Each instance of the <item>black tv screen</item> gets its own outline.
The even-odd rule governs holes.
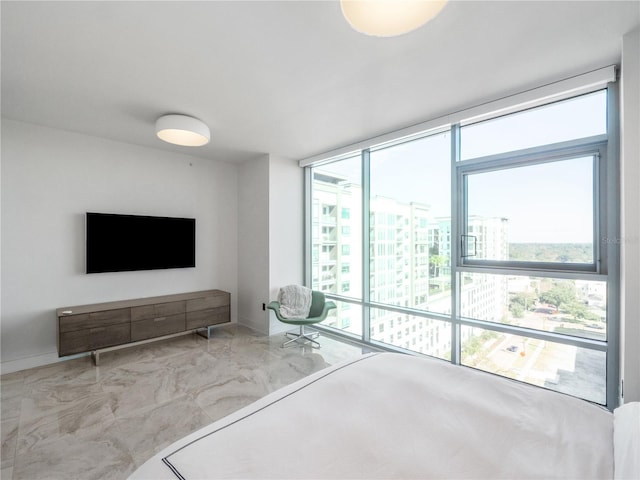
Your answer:
[[[95,273],[148,270],[195,267],[195,218],[183,218],[94,213],[86,212],[86,273]]]

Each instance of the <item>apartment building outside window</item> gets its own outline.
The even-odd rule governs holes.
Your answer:
[[[307,168],[311,223],[307,249],[324,252],[324,236],[313,231],[326,223],[339,227],[331,231],[333,243],[341,248],[336,256],[315,255],[307,269],[310,287],[325,291],[338,305],[338,311],[324,323],[326,327],[370,343],[398,350],[428,355],[575,396],[613,408],[617,401],[617,342],[618,252],[609,238],[615,238],[617,199],[610,182],[618,167],[615,152],[615,90],[612,86],[570,98],[474,123],[460,123],[367,148],[352,155]],[[349,263],[349,269],[331,269],[331,283],[320,276],[322,262]],[[310,208],[319,201],[323,210]]]

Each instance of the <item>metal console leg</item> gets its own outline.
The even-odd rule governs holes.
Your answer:
[[[210,339],[211,338],[212,326],[208,326],[203,329],[197,330],[196,333],[201,336],[205,338]]]

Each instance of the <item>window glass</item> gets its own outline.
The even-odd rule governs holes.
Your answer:
[[[617,323],[607,316],[608,302],[618,302],[617,283],[609,283],[607,274],[618,269],[616,248],[600,248],[615,236],[604,217],[615,214],[617,201],[599,174],[613,175],[617,159],[609,157],[607,130],[607,90],[601,91],[460,128],[460,142],[452,142],[450,131],[373,147],[352,157],[310,168],[312,190],[307,210],[311,231],[308,240],[311,258],[306,273],[312,276],[312,288],[335,295],[338,309],[331,312],[323,325],[353,338],[444,359],[613,407],[617,398],[606,398],[606,392],[616,389],[616,366],[607,365],[607,355],[618,356],[608,325]],[[363,178],[370,193],[363,210]],[[369,223],[369,232],[362,232],[362,223]],[[367,279],[369,291],[363,291],[363,278]]]
[[[565,141],[593,136],[607,133],[607,100],[606,89],[593,93],[512,114],[466,126],[461,128],[461,160],[465,160]]]
[[[606,403],[606,356],[604,352],[517,335],[513,333],[501,333],[475,327],[463,326],[461,330],[462,353],[461,364],[517,380],[575,396],[601,404]]]
[[[371,340],[439,358],[450,360],[451,356],[451,324],[448,322],[411,315],[407,315],[381,309],[372,309],[370,310],[371,320]]]
[[[374,151],[370,155],[370,292],[372,301],[421,309],[441,313],[451,312],[451,256],[450,233],[451,226],[450,199],[450,135],[446,132]]]
[[[594,260],[594,156],[588,156],[558,161],[486,172],[472,173],[465,176],[467,184],[467,213],[466,224],[467,246],[463,256],[477,260],[501,260],[535,262],[593,264]]]
[[[357,156],[312,169],[312,188],[313,204],[321,207],[312,211],[312,251],[320,253],[312,256],[312,288],[325,292],[360,298],[362,294],[361,265],[362,252],[361,217],[361,159]]]
[[[338,308],[330,310],[326,319],[320,324],[335,329],[347,334],[351,334],[358,337],[362,337],[362,327],[363,323],[362,314],[362,307],[359,305],[336,300],[332,300]]]
[[[606,282],[598,281],[559,279],[529,276],[514,276],[471,273],[461,273],[460,292],[462,317],[481,320],[590,339],[603,340],[607,339],[606,296]]]

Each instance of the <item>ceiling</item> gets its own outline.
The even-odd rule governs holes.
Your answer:
[[[392,38],[367,37],[352,30],[343,18],[338,1],[60,2],[1,2],[1,47],[2,117],[177,152],[236,163],[266,153],[301,159],[520,91],[619,62],[622,36],[640,24],[640,1],[453,1],[449,3],[438,17],[412,33]],[[154,120],[166,113],[188,114],[204,120],[211,128],[212,143],[197,149],[167,145],[155,137]]]

